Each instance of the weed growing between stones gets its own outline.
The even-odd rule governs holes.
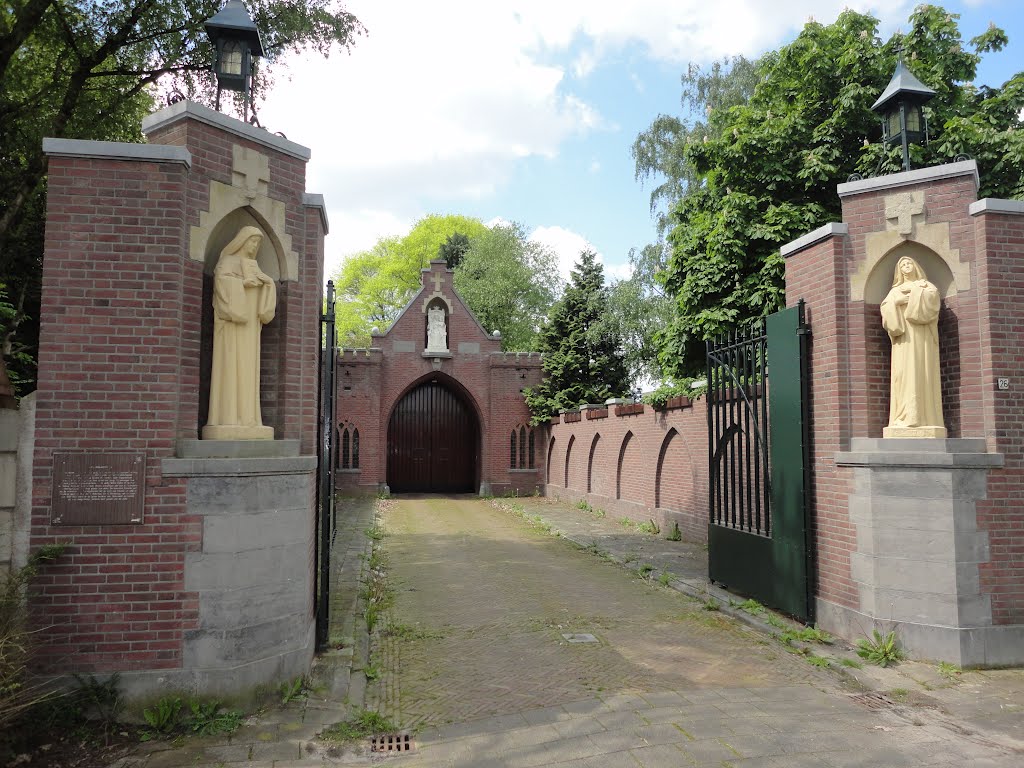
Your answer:
[[[377,734],[395,732],[397,728],[393,722],[378,713],[363,709],[358,709],[345,720],[327,727],[316,736],[321,740],[337,743],[346,743],[362,739]]]
[[[299,676],[292,680],[284,682],[278,687],[281,694],[281,704],[286,705],[293,701],[303,700],[307,697],[309,692],[307,679],[303,676]]]
[[[677,521],[673,521],[672,526],[666,538],[667,540],[672,541],[682,541],[682,535]]]
[[[884,635],[875,629],[870,637],[857,640],[857,655],[871,663],[883,667],[896,664],[904,659],[905,655],[899,645],[895,630],[891,631]]]
[[[187,707],[179,696],[167,696],[158,700],[154,705],[143,710],[143,717],[148,727],[140,732],[140,740],[147,741],[158,738],[165,739],[186,734],[204,736],[234,732],[240,726],[243,716],[240,711],[223,709],[220,701],[195,698],[188,699]]]
[[[959,666],[945,662],[938,662],[938,673],[948,680],[957,682],[962,674],[962,670]]]

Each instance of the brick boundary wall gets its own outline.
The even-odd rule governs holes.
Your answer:
[[[650,405],[621,403],[608,407],[604,405],[590,406],[577,413],[568,412],[552,422],[548,439],[545,492],[547,496],[572,502],[584,499],[595,508],[639,522],[654,520],[664,532],[677,522],[685,540],[707,542],[708,502],[708,450],[706,401],[702,399],[664,410],[656,410]]]
[[[201,542],[201,520],[185,515],[185,482],[161,476],[160,457],[173,455],[178,435],[183,308],[182,263],[184,252],[189,157],[183,149],[168,160],[130,160],[52,155],[49,161],[45,256],[44,260],[31,531],[31,547],[68,542],[68,552],[45,570],[34,585],[33,607],[46,617],[46,659],[52,669],[100,672],[133,669],[174,669],[182,666],[183,635],[197,624],[198,596],[184,589],[185,554]],[[145,521],[139,525],[50,526],[50,507],[54,451],[127,451],[145,452]]]

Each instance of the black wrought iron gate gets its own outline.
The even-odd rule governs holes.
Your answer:
[[[808,502],[809,445],[806,350],[809,328],[805,325],[803,302],[707,344],[709,460],[709,579],[804,621],[813,622],[812,554]]]
[[[333,281],[328,281],[325,310],[321,317],[319,331],[321,338],[319,407],[318,412],[318,465],[316,502],[318,542],[317,547],[317,578],[314,597],[316,614],[316,643],[318,651],[323,650],[328,642],[330,593],[330,558],[334,529],[334,472],[335,408],[334,373],[336,361],[337,341],[335,326],[335,298]]]

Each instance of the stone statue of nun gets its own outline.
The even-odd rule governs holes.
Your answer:
[[[946,437],[942,411],[937,324],[941,301],[938,289],[927,278],[923,270],[913,258],[905,256],[898,260],[891,289],[881,305],[882,323],[892,342],[890,409],[889,425],[883,431],[883,437]]]
[[[276,286],[273,280],[259,268],[256,259],[263,236],[262,231],[255,226],[244,226],[222,251],[214,272],[214,323],[213,358],[208,421],[202,432],[203,439],[241,440],[273,439],[273,428],[262,425],[260,406],[260,339],[262,326],[274,319],[276,304]]]

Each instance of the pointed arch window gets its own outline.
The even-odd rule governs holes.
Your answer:
[[[523,424],[513,428],[510,435],[510,469],[535,469],[535,436],[533,428]]]
[[[359,469],[359,430],[349,423],[345,423],[339,426],[339,432],[338,449],[336,465],[340,470]]]

